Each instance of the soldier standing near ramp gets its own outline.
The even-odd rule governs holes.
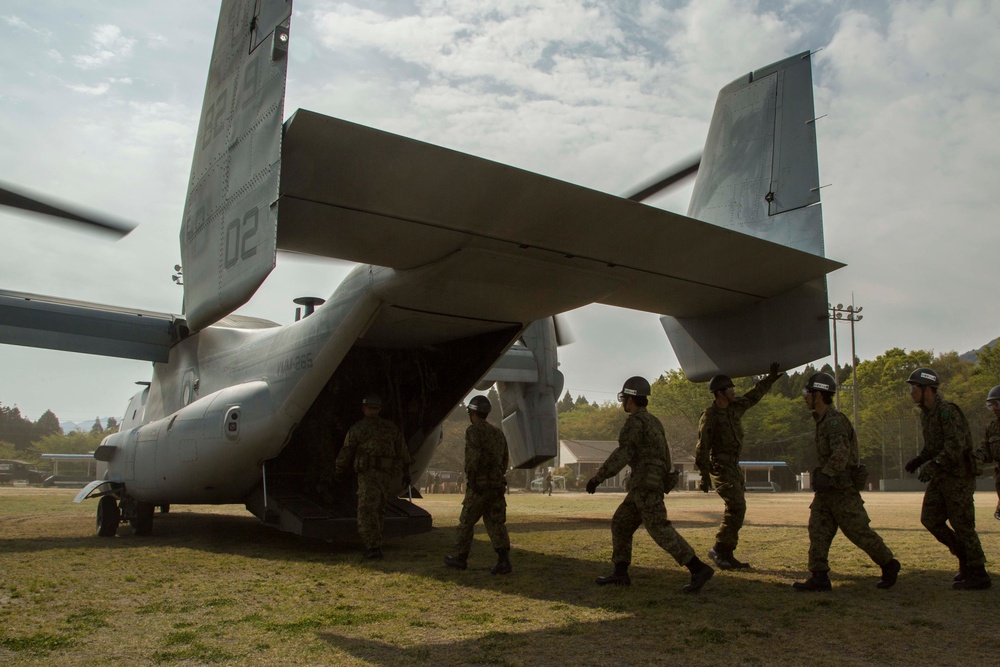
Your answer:
[[[587,483],[587,492],[593,494],[601,482],[617,474],[626,464],[631,467],[632,473],[628,493],[612,518],[613,553],[614,573],[596,580],[599,585],[627,585],[631,583],[628,571],[631,562],[633,535],[640,526],[644,526],[656,543],[673,557],[677,563],[688,568],[692,579],[681,590],[686,593],[696,593],[714,574],[714,569],[699,560],[690,546],[676,531],[667,517],[663,495],[672,489],[677,479],[672,469],[670,454],[662,425],[658,419],[646,411],[651,388],[643,377],[632,377],[625,382],[618,398],[629,415],[619,434],[619,446]]]
[[[996,385],[988,392],[987,401],[987,409],[993,413],[994,418],[986,428],[984,438],[980,445],[979,458],[983,463],[995,463],[994,470],[995,487],[998,498],[998,504],[994,514],[995,519],[1000,520],[1000,385]]]
[[[811,505],[808,528],[810,541],[809,556],[810,579],[792,584],[799,591],[831,591],[828,556],[831,543],[839,528],[849,540],[864,551],[883,570],[876,588],[889,589],[897,582],[900,565],[878,534],[870,528],[870,520],[853,476],[859,465],[859,449],[855,432],[847,417],[831,406],[836,388],[835,378],[825,372],[810,376],[803,391],[806,406],[812,411],[816,426],[815,435],[819,464],[814,475],[815,497]]]
[[[335,464],[335,479],[341,482],[347,480],[349,468],[353,465],[358,481],[358,498],[357,519],[358,531],[365,547],[364,558],[371,560],[383,559],[382,538],[385,511],[391,487],[398,482],[401,467],[404,484],[410,485],[409,467],[411,460],[400,429],[392,422],[379,416],[382,400],[377,394],[370,394],[364,398],[362,408],[365,417],[350,428]]]
[[[446,556],[444,561],[447,566],[462,570],[466,569],[476,523],[482,518],[492,545],[498,556],[497,564],[490,569],[491,575],[512,573],[512,566],[509,559],[510,543],[508,532],[505,525],[506,518],[505,477],[509,463],[508,445],[503,432],[485,420],[491,410],[491,403],[485,396],[477,395],[470,400],[467,408],[471,424],[466,430],[465,469],[467,484],[457,534],[455,556]]]
[[[934,537],[948,548],[959,560],[959,571],[954,580],[953,588],[961,590],[986,589],[991,586],[991,580],[985,569],[985,557],[975,526],[975,508],[974,503],[975,479],[980,472],[978,463],[974,459],[970,429],[959,407],[938,395],[939,376],[932,368],[918,368],[912,372],[907,380],[912,401],[920,407],[924,446],[919,455],[908,461],[905,467],[907,472],[914,473],[921,467],[919,480],[928,483],[924,497],[920,521]]]
[[[711,378],[709,388],[715,400],[702,414],[699,425],[699,434],[696,449],[696,464],[701,473],[700,489],[706,493],[713,488],[724,501],[725,511],[713,548],[707,553],[720,569],[749,568],[749,564],[736,559],[733,553],[737,546],[746,511],[745,482],[739,463],[744,433],[741,423],[742,415],[761,400],[780,376],[777,362],[771,364],[769,374],[744,396],[736,397],[732,380],[723,374]]]

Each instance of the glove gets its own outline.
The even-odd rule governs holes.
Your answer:
[[[911,459],[906,463],[905,468],[906,471],[911,474],[917,471],[917,470],[924,462],[920,455]]]
[[[707,494],[712,488],[711,479],[707,476],[702,476],[699,486],[699,489]]]
[[[832,477],[819,471],[815,476],[813,487],[816,492],[824,492],[832,488]]]
[[[937,464],[931,463],[922,468],[919,473],[918,477],[918,481],[926,483],[931,481],[937,471]]]
[[[772,362],[770,366],[770,370],[769,377],[775,380],[780,377],[783,373],[779,371],[779,366],[780,367],[778,362]]]
[[[589,494],[594,494],[600,482],[598,481],[596,477],[592,477],[586,484],[586,489]]]

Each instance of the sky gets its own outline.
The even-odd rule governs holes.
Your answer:
[[[813,51],[814,87],[827,255],[848,265],[828,277],[831,302],[863,307],[856,329],[857,355],[868,360],[893,347],[965,352],[1000,336],[1000,310],[994,306],[1000,233],[995,204],[1000,117],[1000,4],[987,1],[856,2],[705,0],[412,0],[331,2],[296,0],[292,20],[285,116],[303,108],[462,151],[614,194],[624,194],[702,148],[718,89],[748,72],[804,50]],[[170,279],[179,257],[178,233],[219,4],[198,0],[104,3],[81,0],[3,0],[0,20],[0,181],[140,224],[131,235],[116,242],[35,217],[0,211],[0,288],[180,314],[181,290]],[[0,402],[35,420],[48,408],[66,422],[121,416],[137,382],[150,379],[150,363],[0,345]],[[655,315],[594,305],[567,314],[576,342],[559,350],[567,391],[600,402],[613,399],[624,378],[638,374],[652,379],[678,365]],[[273,274],[242,312],[286,324],[294,319],[293,297],[329,296],[351,267],[341,262],[281,256]],[[648,203],[686,213],[691,183]],[[849,359],[849,330],[840,327],[841,360]]]

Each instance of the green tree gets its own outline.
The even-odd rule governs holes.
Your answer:
[[[574,401],[568,389],[562,399],[558,402],[556,407],[559,414],[572,410],[575,406]]]
[[[116,419],[113,416],[108,418],[106,422],[105,433],[111,433],[119,431],[119,425]]]
[[[90,431],[91,435],[98,435],[103,433],[104,429],[102,426],[100,417],[97,417]]]
[[[62,427],[60,426],[58,418],[51,410],[46,410],[34,424],[33,433],[33,440],[37,440],[52,434],[59,434],[63,433]]]
[[[21,454],[13,444],[5,441],[0,441],[0,459],[12,459],[17,460]]]
[[[23,416],[17,407],[9,407],[0,405],[0,439],[14,445],[19,452],[23,452],[29,447],[32,440],[34,425],[31,421]]]
[[[85,433],[78,431],[74,431],[68,434],[50,434],[31,445],[31,453],[38,455],[47,453],[87,454],[93,452],[100,444],[103,438],[102,434],[93,432]]]

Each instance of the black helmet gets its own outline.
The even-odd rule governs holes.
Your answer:
[[[487,397],[483,395],[478,395],[471,398],[466,409],[470,412],[476,412],[480,417],[484,417],[488,416],[492,408],[491,404]]]
[[[618,395],[618,401],[624,401],[627,396],[638,396],[645,397],[651,395],[651,386],[647,380],[639,376],[633,376],[625,381],[621,391]]]
[[[910,375],[906,382],[912,385],[938,387],[939,383],[939,376],[933,369],[927,368],[916,368]]]
[[[379,408],[382,406],[382,400],[379,395],[374,393],[370,393],[364,397],[362,402],[363,406]]]
[[[988,393],[987,397],[987,401],[1000,400],[1000,384],[992,388]]]
[[[804,388],[809,391],[818,391],[832,394],[836,392],[837,387],[836,382],[832,375],[824,372],[820,372],[812,375],[808,380]]]
[[[710,381],[709,388],[710,392],[714,394],[716,391],[723,390],[729,387],[733,387],[734,385],[730,377],[721,374],[713,377]]]

